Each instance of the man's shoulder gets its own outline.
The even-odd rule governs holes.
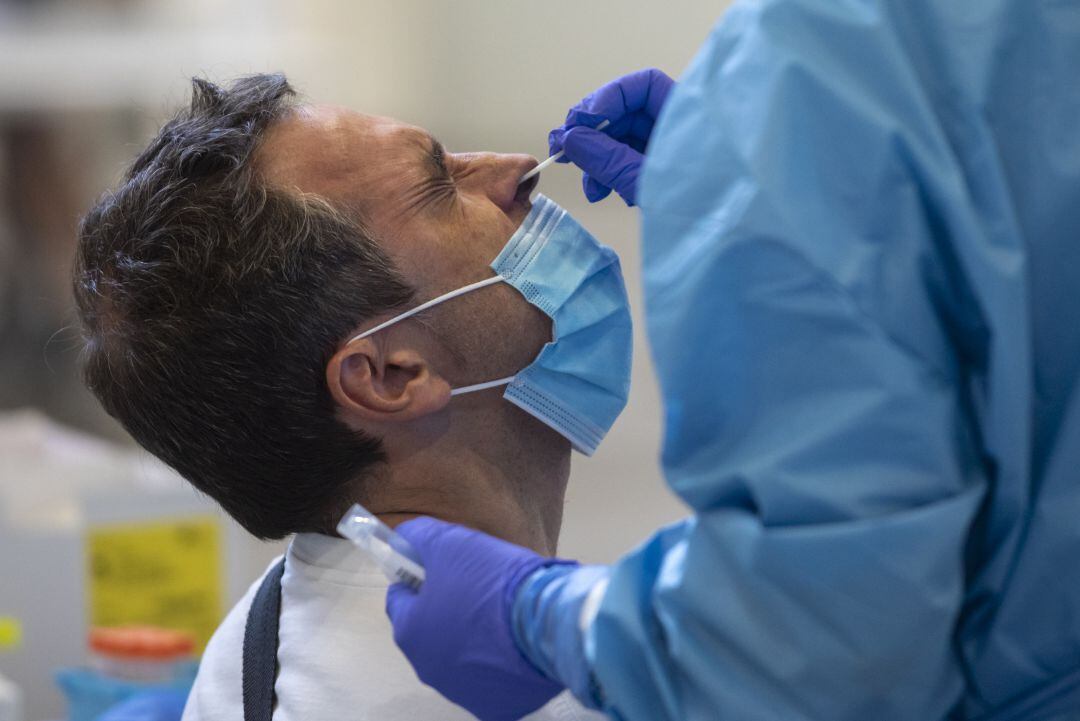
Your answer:
[[[365,580],[363,574],[317,567],[290,551],[283,581],[278,655],[279,673],[275,685],[277,701],[275,719],[334,719],[364,714],[389,721],[427,719],[446,721],[468,721],[472,716],[420,682],[392,640],[392,629],[384,611],[385,581]],[[207,647],[182,721],[240,721],[243,717],[242,694],[242,653],[247,614],[265,574],[255,581],[217,629]],[[593,718],[570,698],[559,698],[532,716],[528,721],[582,721]]]
[[[254,596],[267,573],[279,562],[280,558],[274,560],[265,572],[252,584],[244,595],[229,612],[212,636],[202,656],[196,680],[184,711],[183,721],[235,721],[242,718],[242,655],[247,616]]]

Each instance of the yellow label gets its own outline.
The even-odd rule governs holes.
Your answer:
[[[20,645],[22,637],[22,629],[21,624],[18,619],[8,616],[0,616],[0,651],[5,650],[14,650]]]
[[[195,637],[199,652],[203,649],[222,617],[222,535],[219,520],[211,515],[146,523],[97,526],[87,530],[87,574],[90,624],[94,626],[149,625],[191,632]]]

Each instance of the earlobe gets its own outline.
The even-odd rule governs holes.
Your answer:
[[[348,344],[337,351],[327,364],[326,378],[331,395],[340,413],[360,421],[375,422],[407,422],[440,410],[450,401],[450,385],[434,372],[424,357],[415,350],[403,349],[385,352],[371,339],[365,338]]]

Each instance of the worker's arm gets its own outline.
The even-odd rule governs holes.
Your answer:
[[[699,340],[680,349],[686,360],[663,360],[667,417],[664,464],[667,481],[695,508],[693,521],[656,536],[615,565],[596,618],[575,645],[586,652],[599,699],[625,719],[880,719],[942,718],[958,698],[963,682],[951,642],[964,597],[966,537],[986,484],[958,385],[892,339],[834,280],[783,245],[760,239],[727,244],[703,272],[728,293],[684,310],[680,323]],[[580,596],[566,595],[545,604],[550,613],[525,620],[530,655],[566,624],[563,609],[580,607]],[[547,654],[554,669],[571,641]],[[544,594],[527,586],[526,599]],[[682,378],[669,379],[675,363]]]

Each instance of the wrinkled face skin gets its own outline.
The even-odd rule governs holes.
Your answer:
[[[530,156],[487,153],[450,153],[423,129],[391,119],[328,106],[304,106],[272,127],[260,151],[260,170],[273,184],[321,195],[340,209],[357,209],[367,229],[417,291],[417,304],[493,275],[489,266],[530,210],[529,193],[535,185],[535,178],[519,186],[518,179],[538,162]],[[444,358],[434,360],[454,387],[510,376],[528,365],[551,338],[551,321],[510,286],[497,284],[446,302],[430,311],[424,322],[439,339]],[[356,330],[367,329],[396,314],[368,320]]]

